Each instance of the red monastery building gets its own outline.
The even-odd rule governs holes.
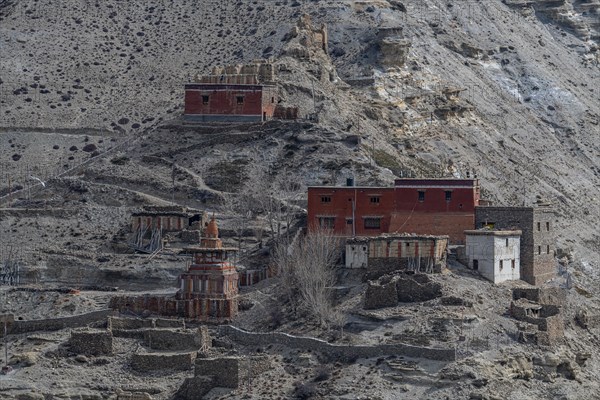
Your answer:
[[[274,65],[269,63],[255,63],[255,64],[220,67],[215,67],[210,75],[196,77],[196,82],[185,84],[185,103],[184,120],[194,122],[257,122],[269,120],[273,118],[278,101],[277,88],[274,82]]]
[[[177,302],[181,312],[186,318],[201,319],[230,319],[236,316],[238,312],[238,274],[234,265],[229,261],[235,257],[236,249],[223,247],[222,242],[218,237],[218,226],[213,216],[205,230],[205,235],[201,240],[200,246],[187,248],[187,252],[192,254],[193,260],[188,271],[179,277],[179,290],[176,295]]]
[[[397,179],[393,187],[320,186],[308,188],[308,225],[309,231],[315,227],[332,229],[335,234],[349,237],[360,236],[375,236],[385,233],[413,233],[421,235],[448,235],[452,244],[462,244],[465,240],[464,230],[474,229],[475,207],[479,205],[480,191],[478,180],[474,179]]]

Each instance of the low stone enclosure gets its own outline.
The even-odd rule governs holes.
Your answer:
[[[320,339],[308,337],[300,337],[278,332],[262,333],[249,332],[230,325],[222,325],[218,327],[218,335],[225,336],[241,345],[263,346],[280,344],[287,347],[310,351],[318,352],[331,361],[352,362],[358,358],[368,358],[394,355],[443,361],[456,361],[455,348],[439,348],[423,347],[404,344],[353,345],[338,344],[332,344]]]
[[[519,325],[519,340],[545,346],[551,346],[555,344],[564,337],[564,322],[561,309],[566,303],[566,293],[564,289],[556,288],[513,288],[513,299],[510,305],[510,313],[512,317],[524,323]]]
[[[385,275],[375,281],[369,281],[365,294],[364,309],[374,309],[397,306],[399,302],[418,302],[431,300],[442,296],[442,285],[432,279],[431,275],[425,274],[417,274],[399,272],[393,275]]]

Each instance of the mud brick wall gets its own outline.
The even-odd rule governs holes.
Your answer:
[[[201,346],[201,338],[198,330],[176,331],[169,329],[152,329],[144,331],[144,338],[146,343],[151,349],[176,351],[179,350],[198,350]]]
[[[235,357],[224,357],[222,358],[197,358],[195,364],[195,376],[206,376],[212,378],[214,386],[218,387],[233,388],[238,388],[239,382],[239,358]]]
[[[219,330],[220,334],[224,335],[237,342],[245,345],[262,346],[277,344],[302,350],[320,352],[332,361],[352,362],[358,358],[369,358],[393,355],[445,361],[456,361],[455,348],[432,348],[401,344],[383,344],[370,346],[350,345],[335,345],[319,339],[308,337],[299,337],[283,333],[258,333],[248,332],[229,325],[220,325]]]
[[[187,353],[166,354],[162,353],[136,353],[131,355],[131,365],[133,369],[140,372],[144,372],[158,370],[187,370],[191,368],[196,357],[196,352],[191,352]]]
[[[537,285],[543,283],[554,276],[556,272],[556,264],[554,259],[555,247],[555,239],[552,219],[554,215],[552,209],[545,207],[497,207],[484,206],[475,208],[475,228],[479,229],[489,223],[494,223],[494,229],[510,229],[517,228],[522,231],[520,243],[520,269],[521,278],[530,284]]]
[[[68,343],[71,351],[78,354],[83,354],[88,356],[109,355],[113,355],[113,337],[111,331],[73,331]]]

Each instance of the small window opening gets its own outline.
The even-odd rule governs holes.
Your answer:
[[[473,260],[473,268],[474,270],[478,270],[478,260]]]
[[[365,218],[364,221],[364,228],[367,229],[380,229],[381,227],[381,219],[379,218]]]
[[[418,191],[418,201],[420,202],[424,202],[425,198],[425,192],[423,191]]]
[[[550,247],[551,246],[547,245],[546,252],[548,254],[550,254]]]
[[[510,246],[509,245],[509,239],[507,238],[506,237],[505,242],[506,247]]]
[[[202,101],[204,105],[208,105],[209,103],[209,96],[207,95],[203,95],[202,97]]]
[[[550,222],[546,222],[546,227],[547,231],[550,231]]]
[[[353,224],[353,220],[351,219],[347,219],[346,221],[347,225],[351,225]]]
[[[516,265],[516,261],[514,259],[512,260],[511,261],[511,265],[512,269],[515,269]]]
[[[538,246],[538,255],[542,254],[541,253],[541,246]]]
[[[503,260],[500,260],[499,266],[501,271],[503,268]]]
[[[275,102],[275,98],[273,97],[271,97],[271,103],[274,103]]]
[[[331,197],[329,196],[321,196],[321,202],[324,203],[330,203],[331,201]]]
[[[319,226],[324,229],[333,229],[335,225],[335,217],[320,217],[319,220]]]
[[[379,204],[380,202],[380,197],[376,196],[372,196],[374,197],[370,197],[370,202],[374,204]]]
[[[236,96],[238,106],[239,105],[244,104],[244,96]]]
[[[446,191],[445,192],[445,199],[447,202],[451,201],[452,195],[452,191],[448,191],[450,190]]]
[[[541,223],[539,222],[537,222],[537,230],[540,231],[541,231]]]

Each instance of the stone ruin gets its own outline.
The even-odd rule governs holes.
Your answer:
[[[419,273],[415,274],[409,273],[399,273],[395,275],[386,275],[375,281],[369,281],[365,294],[364,309],[374,309],[397,306],[399,302],[421,302],[431,300],[442,296],[442,285],[432,279],[431,275]]]
[[[276,70],[273,62],[269,60],[255,60],[251,63],[245,64],[236,64],[224,66],[217,66],[213,67],[210,74],[206,75],[197,75],[194,80],[196,83],[215,84],[247,84],[251,85],[266,84],[274,84],[276,80]]]
[[[320,28],[314,28],[310,15],[304,14],[299,19],[297,23],[285,37],[284,39],[290,41],[290,45],[285,50],[282,54],[299,59],[312,59],[316,54],[321,53],[328,54],[328,33],[326,24],[322,24]]]
[[[544,288],[532,287],[530,288],[514,288],[512,294],[513,299],[510,305],[510,315],[523,323],[518,324],[519,334],[519,341],[527,343],[533,343],[545,346],[551,346],[557,344],[564,336],[564,322],[562,314],[562,308],[566,302],[566,294],[563,288]]]
[[[113,336],[112,331],[108,330],[98,331],[85,330],[81,331],[72,331],[71,336],[68,342],[68,346],[71,352],[88,356],[113,355]]]

